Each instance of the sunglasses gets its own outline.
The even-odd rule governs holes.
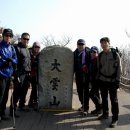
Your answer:
[[[96,53],[98,52],[92,51],[90,52],[92,53]]]
[[[5,35],[5,37],[12,37],[12,35]]]
[[[25,38],[22,39],[25,40],[29,41],[31,39]]]

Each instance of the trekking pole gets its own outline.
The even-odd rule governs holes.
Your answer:
[[[82,118],[81,116],[82,129],[84,130],[84,122],[83,117],[87,115],[84,111],[84,107],[85,109],[84,104],[85,106],[84,101],[84,96],[85,88],[86,76],[84,72],[83,71],[82,77],[83,75],[83,81],[82,79],[83,83],[83,111],[82,109],[81,114]]]
[[[14,83],[13,84],[14,77],[11,77],[11,86],[12,84],[11,93],[12,97],[11,100],[12,104],[13,116],[12,114],[13,120],[13,126],[14,130],[16,129],[16,121],[15,117],[14,108],[13,95]]]
[[[85,92],[85,87],[86,79],[86,75],[84,71],[83,73],[83,109],[82,113],[84,117],[85,115],[86,117],[87,113],[85,113],[84,109],[86,108],[84,107],[85,105],[85,98],[84,100]]]

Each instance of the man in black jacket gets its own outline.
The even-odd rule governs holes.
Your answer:
[[[74,52],[74,69],[76,81],[77,90],[79,98],[80,101],[82,106],[81,107],[80,109],[79,107],[79,111],[87,112],[86,113],[87,115],[89,108],[89,80],[88,69],[90,61],[90,49],[87,47],[85,47],[85,43],[84,39],[79,39],[77,42],[77,48]]]
[[[30,37],[31,36],[27,33],[23,33],[21,36],[21,42],[19,42],[17,46],[15,46],[16,51],[18,59],[17,70],[18,70],[14,77],[15,77],[14,83],[15,87],[14,85],[13,99],[14,111],[16,108],[18,100],[19,102],[19,106],[20,110],[25,110],[25,101],[27,92],[29,87],[30,81],[30,77],[31,65],[31,61],[29,49],[27,47]],[[10,115],[12,115],[12,104],[11,102],[10,111]]]

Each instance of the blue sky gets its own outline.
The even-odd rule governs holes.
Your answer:
[[[52,34],[56,38],[58,39],[65,35],[72,37],[71,43],[68,47],[72,48],[72,50],[76,48],[76,41],[80,38],[86,39],[86,44],[90,47],[93,45],[100,46],[99,41],[101,37],[106,36],[110,37],[112,45],[117,46],[128,44],[130,40],[125,33],[125,28],[130,33],[130,21],[129,14],[130,10],[129,5],[129,0],[0,0],[0,9],[1,7],[0,16],[0,26],[11,28],[16,33],[20,34],[24,32],[29,32],[31,36],[30,45],[35,41],[41,41],[43,36]]]

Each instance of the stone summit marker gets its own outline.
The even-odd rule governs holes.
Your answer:
[[[39,56],[39,61],[38,72],[39,70],[38,79],[38,89],[39,105],[39,109],[59,110],[71,110],[72,108],[72,103],[73,77],[73,53],[69,48],[57,46],[49,46],[51,47],[46,47],[46,48],[42,50]]]

